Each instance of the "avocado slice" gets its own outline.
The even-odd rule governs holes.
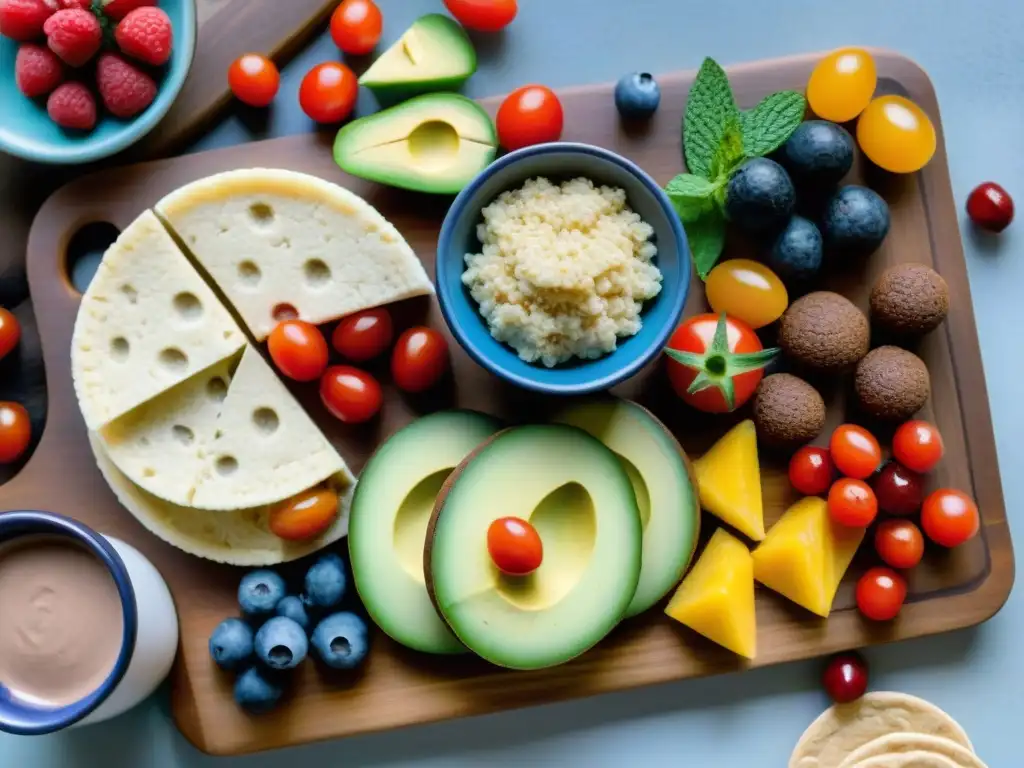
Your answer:
[[[428,534],[426,553],[428,584],[435,606],[459,639],[472,651],[495,665],[524,670],[544,668],[566,662],[591,648],[619,623],[635,592],[640,575],[642,532],[636,499],[628,477],[616,455],[584,431],[567,425],[534,425],[500,431],[457,468],[439,496]],[[487,548],[488,528],[494,520],[509,516],[527,519],[538,531],[545,550],[540,568],[526,576],[505,576],[494,566]]]
[[[334,143],[334,158],[339,167],[352,175],[397,187],[437,194],[456,194],[493,160],[497,151],[497,138],[494,125],[489,116],[476,102],[457,94],[439,93],[420,96],[383,111],[352,122],[341,128]]]
[[[454,20],[442,14],[428,14],[415,21],[394,44],[381,54],[359,79],[359,83],[369,88],[378,96],[407,95],[416,92],[456,89],[477,70],[477,57],[475,49],[465,30]]]
[[[700,506],[694,477],[687,458],[673,435],[654,415],[636,403],[614,398],[600,398],[570,406],[555,417],[555,421],[579,427],[598,439],[618,456],[633,486],[643,526],[643,559],[639,585],[625,616],[631,617],[649,609],[679,583],[692,559],[698,540],[700,520]]]
[[[471,451],[501,428],[496,419],[477,412],[454,410],[430,414],[401,429],[380,446],[364,468],[357,485],[351,507],[348,538],[350,558],[356,590],[373,621],[394,640],[414,650],[438,654],[463,653],[467,651],[438,616],[430,600],[425,585],[423,558],[424,543],[436,496],[449,474]]]

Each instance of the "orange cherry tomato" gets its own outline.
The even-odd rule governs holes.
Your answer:
[[[948,489],[939,489],[930,494],[924,501],[921,512],[921,525],[928,538],[941,546],[951,548],[964,543],[978,534],[980,527],[980,515],[976,504],[970,497],[960,491]]]
[[[0,361],[17,346],[20,340],[21,332],[20,325],[16,317],[7,309],[0,308]]]
[[[238,58],[230,66],[228,72],[228,83],[233,94],[242,102],[253,107],[266,107],[273,101],[279,89],[280,79],[278,68],[270,59],[259,54],[249,53]]]
[[[877,86],[877,75],[874,60],[867,50],[856,48],[845,48],[834,51],[819,62],[812,73],[807,86],[807,97],[810,108],[818,116],[826,120],[841,123],[854,119],[868,106]]]
[[[832,485],[828,495],[828,508],[831,519],[839,525],[855,528],[865,528],[872,523],[877,515],[878,507],[877,500],[873,491],[864,481],[850,478],[841,478]]]
[[[499,30],[511,23],[517,14],[517,0],[444,0],[445,5],[449,12],[466,28],[480,31],[491,32]]]
[[[345,317],[335,329],[332,335],[332,345],[338,353],[355,362],[365,362],[383,353],[391,343],[393,338],[393,326],[390,314],[385,307],[367,310]]]
[[[269,518],[269,527],[272,533],[282,539],[290,541],[302,541],[312,539],[324,533],[338,517],[339,501],[336,491],[328,489],[305,492],[290,499],[271,512]]]
[[[882,560],[888,565],[897,569],[908,569],[913,568],[921,561],[924,551],[924,538],[919,527],[909,520],[890,519],[882,522],[876,529],[874,541],[876,551]]]
[[[427,390],[439,381],[449,366],[448,343],[438,331],[425,327],[415,327],[406,331],[399,338],[392,353],[391,367],[392,377],[399,388],[411,393],[418,393]]]
[[[505,517],[494,520],[488,528],[487,537],[488,551],[496,567],[504,573],[517,576],[526,575],[536,570],[541,565],[543,558],[543,546],[538,532],[528,521],[515,517]]]
[[[507,96],[499,108],[496,120],[496,125],[500,144],[508,150],[514,150],[531,145],[556,141],[560,138],[563,129],[564,119],[563,108],[556,94],[550,89],[541,85],[527,85],[516,90]]]
[[[888,621],[895,618],[903,607],[907,593],[907,583],[903,576],[890,568],[877,567],[869,570],[859,580],[856,587],[856,601],[861,614],[874,621]]]
[[[290,318],[279,323],[270,334],[268,344],[270,356],[281,373],[291,379],[303,382],[316,380],[322,375],[327,366],[329,353],[326,341],[319,328],[305,321]]]
[[[323,375],[320,385],[320,395],[325,406],[336,418],[346,423],[363,423],[374,417],[380,410],[383,398],[380,385],[371,375],[361,370],[348,366],[331,366]]]
[[[918,171],[930,161],[937,148],[937,135],[931,120],[923,110],[911,101],[901,96],[887,95],[874,99],[861,114],[857,126],[857,141],[867,158],[882,169],[895,173],[910,173]]]
[[[867,430],[857,425],[843,424],[835,430],[830,440],[830,451],[834,464],[841,474],[856,479],[866,479],[877,469],[881,462],[881,448],[876,438]]]
[[[898,428],[893,438],[893,454],[900,463],[913,471],[920,473],[928,472],[936,466],[944,454],[944,444],[938,429],[930,423],[919,420],[913,420],[905,423]]]
[[[352,70],[343,64],[335,62],[326,62],[312,68],[300,83],[299,100],[301,108],[308,117],[318,123],[327,124],[340,122],[346,119],[354,109],[358,94],[358,81]]]
[[[380,39],[383,27],[383,20],[380,8],[371,0],[344,0],[333,13],[330,24],[330,32],[333,40],[340,50],[349,55],[364,55],[373,51]]]
[[[27,411],[21,404],[10,402],[0,402],[0,464],[10,464],[20,459],[29,446],[31,439],[31,421]]]

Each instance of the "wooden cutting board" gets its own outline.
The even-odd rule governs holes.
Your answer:
[[[936,422],[945,437],[947,457],[928,482],[963,489],[976,497],[983,517],[982,535],[952,552],[931,552],[911,575],[909,604],[893,624],[871,625],[860,618],[853,603],[853,581],[870,563],[869,556],[855,563],[838,595],[831,619],[821,621],[765,589],[757,590],[759,657],[751,666],[653,611],[625,623],[596,648],[569,664],[546,671],[517,673],[499,670],[475,658],[432,658],[402,649],[376,631],[367,667],[354,677],[325,678],[312,663],[297,671],[287,703],[270,715],[251,719],[231,703],[231,678],[217,670],[208,657],[207,638],[219,620],[236,614],[235,593],[241,571],[192,558],[153,538],[115,501],[92,461],[71,383],[68,349],[79,298],[65,275],[62,255],[70,237],[84,222],[103,219],[123,228],[146,206],[180,185],[215,172],[259,163],[317,174],[353,189],[393,221],[432,272],[437,233],[449,201],[385,188],[345,176],[332,164],[328,140],[311,134],[98,173],[68,185],[47,201],[31,229],[29,281],[38,308],[52,411],[39,450],[23,472],[0,491],[0,509],[35,507],[69,514],[142,548],[166,577],[177,601],[183,637],[174,676],[173,711],[180,729],[199,749],[216,754],[237,754],[600,693],[654,683],[812,657],[844,649],[947,631],[983,622],[1002,607],[1012,584],[1014,567],[966,271],[943,146],[923,173],[897,178],[867,174],[891,205],[893,226],[885,245],[859,269],[830,274],[823,282],[866,308],[870,282],[887,265],[912,260],[933,264],[949,282],[952,303],[948,321],[918,349],[930,367],[934,392],[923,416]],[[454,404],[496,413],[512,420],[541,417],[552,403],[497,382],[453,345],[454,384],[426,402],[404,399],[384,377],[386,400],[379,423],[348,429],[325,413],[312,386],[294,389],[357,473],[378,442],[423,412]],[[625,131],[615,115],[610,86],[590,86],[562,91],[566,120],[564,139],[594,143],[627,155],[664,184],[682,169],[679,125],[693,73],[663,76],[663,107],[647,127]],[[657,363],[616,391],[645,403],[667,423],[691,455],[698,455],[731,424],[695,414],[672,397]],[[816,55],[737,66],[729,70],[741,106],[750,107],[769,91],[804,86]],[[909,94],[940,124],[935,93],[923,70],[893,53],[877,52],[881,91]],[[795,500],[783,463],[763,457],[763,496],[769,525]],[[420,299],[394,306],[398,325],[422,322],[445,329],[435,301]],[[826,391],[830,428],[847,418],[842,386]],[[704,293],[696,279],[686,310],[688,316],[704,309]],[[493,115],[499,99],[484,102]],[[705,517],[705,537],[716,524]],[[863,180],[866,170],[857,166],[853,176]]]

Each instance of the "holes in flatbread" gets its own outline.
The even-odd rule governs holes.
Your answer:
[[[328,265],[323,261],[319,259],[309,259],[304,263],[303,268],[304,276],[308,285],[313,288],[322,288],[328,285],[331,281],[331,271]]]
[[[133,285],[127,283],[120,286],[120,291],[130,304],[134,305],[137,304],[138,298],[138,292]]]
[[[254,411],[252,417],[256,429],[261,433],[268,436],[276,432],[279,427],[279,418],[276,412],[272,409],[268,407],[261,407]]]
[[[64,269],[66,278],[77,291],[84,294],[96,272],[105,252],[116,240],[121,232],[112,224],[105,222],[92,222],[80,228],[69,240],[64,256]]]
[[[254,287],[258,285],[262,276],[259,266],[254,262],[250,260],[244,260],[238,264],[237,270],[239,278],[242,284],[250,287]]]
[[[203,307],[201,302],[197,296],[190,292],[182,292],[175,295],[173,299],[173,306],[175,311],[179,316],[183,320],[190,323],[196,322],[203,314]]]
[[[112,339],[110,345],[110,353],[112,358],[115,362],[122,363],[128,359],[130,352],[130,345],[127,339],[119,336]]]
[[[145,448],[150,447],[151,443],[150,439],[145,436],[139,437],[138,443],[140,447]]]
[[[228,387],[227,381],[221,377],[213,377],[207,383],[206,388],[207,396],[211,399],[217,402],[221,402],[226,398]]]
[[[249,213],[255,225],[262,227],[269,227],[273,222],[275,214],[273,208],[268,203],[258,202],[252,204],[249,208]]]
[[[218,458],[215,463],[215,467],[218,474],[223,477],[227,477],[235,473],[239,466],[236,458],[229,455],[223,455]]]
[[[142,471],[143,477],[147,478],[151,478],[156,476],[156,470],[151,467],[145,467]]]
[[[158,358],[160,363],[166,371],[174,374],[178,374],[184,371],[188,365],[188,360],[187,356],[182,350],[173,347],[168,347],[160,351]]]
[[[171,430],[173,438],[179,443],[184,446],[189,446],[194,442],[195,436],[193,430],[186,426],[182,425],[174,425]]]
[[[286,303],[280,303],[273,308],[272,313],[272,317],[275,322],[281,322],[285,320],[297,319],[299,315],[298,311],[293,305]]]

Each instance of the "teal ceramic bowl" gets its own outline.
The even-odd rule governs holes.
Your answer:
[[[174,33],[174,46],[171,59],[156,75],[159,90],[156,99],[143,113],[130,120],[121,120],[104,113],[100,104],[100,115],[96,128],[88,133],[66,131],[52,122],[46,112],[45,99],[33,100],[27,98],[18,90],[13,75],[18,42],[0,36],[0,150],[31,161],[55,164],[79,164],[91,162],[117,153],[132,145],[151,131],[168,111],[184,84],[194,57],[197,29],[195,0],[161,0],[158,4],[170,17]]]

